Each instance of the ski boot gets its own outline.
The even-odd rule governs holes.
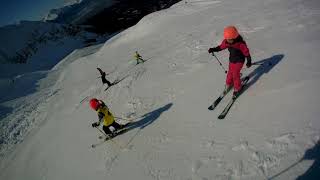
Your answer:
[[[234,90],[232,99],[234,99],[234,100],[240,95],[241,91],[240,89],[239,91],[235,91]]]
[[[225,85],[225,89],[223,91],[223,95],[225,95],[230,91],[232,86]]]

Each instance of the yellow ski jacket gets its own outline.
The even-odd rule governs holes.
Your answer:
[[[105,105],[103,105],[97,110],[99,118],[99,122],[100,124],[103,120],[103,125],[106,126],[110,126],[115,120],[114,121],[114,116],[112,114],[109,110],[107,106]]]

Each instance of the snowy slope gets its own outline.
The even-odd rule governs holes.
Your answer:
[[[318,1],[288,0],[247,0],[239,1],[235,0],[215,1],[191,0],[181,2],[168,9],[148,15],[135,26],[117,35],[105,43],[97,53],[89,54],[97,49],[82,49],[78,55],[64,60],[53,69],[40,83],[40,89],[48,88],[52,93],[49,99],[41,94],[35,97],[29,96],[28,102],[42,98],[47,100],[30,117],[37,119],[42,119],[35,130],[20,144],[15,146],[15,151],[2,157],[0,179],[170,179],[294,179],[301,175],[315,175],[313,167],[319,163],[319,150],[316,145],[320,138],[320,123],[318,119],[320,100],[318,93],[320,75],[318,57],[320,9]],[[206,109],[222,90],[225,76],[218,64],[207,52],[208,48],[218,44],[222,39],[223,27],[231,24],[237,26],[249,45],[254,62],[259,62],[264,65],[242,70],[244,75],[250,74],[252,78],[248,89],[237,101],[231,109],[225,120],[218,120],[217,116],[228,101],[223,101],[214,112]],[[90,109],[87,102],[92,96],[104,100],[117,117],[137,117],[135,128],[111,141],[102,144],[93,150],[90,144],[99,142],[98,138],[99,132],[91,127],[91,123],[97,119],[97,114]],[[122,81],[105,92],[98,77],[97,66],[108,72],[113,72],[108,78],[112,80],[127,77]],[[148,60],[145,64],[134,66],[128,63],[136,49]],[[217,54],[226,66],[227,51]]]

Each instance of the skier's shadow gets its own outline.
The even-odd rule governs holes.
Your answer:
[[[142,119],[138,121],[130,123],[130,124],[126,132],[136,128],[141,128],[131,137],[130,138],[126,144],[127,147],[139,133],[139,132],[147,126],[154,122],[155,120],[159,118],[162,113],[168,110],[172,107],[172,105],[174,104],[170,103],[166,105],[153,111],[146,114],[142,116]],[[108,163],[108,165],[109,167],[106,168],[110,169],[112,165],[119,156],[120,152],[120,150]]]
[[[266,59],[261,60],[253,63],[254,65],[258,65],[258,67],[247,76],[250,76],[250,80],[247,85],[245,89],[247,89],[259,80],[260,77],[264,74],[266,74],[282,60],[284,56],[283,54],[278,54]]]
[[[312,148],[307,150],[304,155],[303,160],[314,160],[314,161],[311,167],[303,174],[296,179],[297,180],[316,180],[320,178],[320,141],[318,141],[318,143]]]
[[[138,128],[142,129],[154,122],[155,120],[159,118],[162,113],[168,110],[172,107],[173,104],[171,103],[168,104],[162,107],[148,113],[140,117],[142,118],[142,119],[138,121],[130,123],[129,128],[128,126],[128,131],[133,129]]]
[[[291,165],[285,169],[269,178],[268,179],[268,180],[272,180],[275,179],[284,173],[288,171],[299,164],[300,163],[305,160],[314,160],[313,164],[305,173],[298,177],[297,178],[296,180],[318,180],[320,176],[320,141],[318,141],[318,143],[312,148],[307,150],[302,158]]]
[[[129,145],[133,140],[139,133],[139,132],[147,126],[154,122],[155,120],[159,118],[162,113],[168,110],[172,107],[172,105],[174,104],[170,103],[166,105],[151,112],[147,113],[148,114],[143,115],[141,120],[131,123],[130,124],[126,131],[126,132],[131,130],[134,129],[139,128],[137,132],[128,140],[127,145]]]

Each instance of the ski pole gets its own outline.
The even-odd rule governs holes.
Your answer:
[[[107,135],[101,130],[97,127],[94,127],[104,135],[107,137]]]
[[[112,139],[109,140],[112,142],[116,145],[122,149],[124,148],[124,147]],[[101,130],[97,127],[94,127],[101,132],[101,133],[107,137],[109,136],[106,134]]]
[[[211,54],[217,59],[215,60],[217,60],[224,71],[226,74],[227,72],[220,60],[218,59],[214,53]]]

